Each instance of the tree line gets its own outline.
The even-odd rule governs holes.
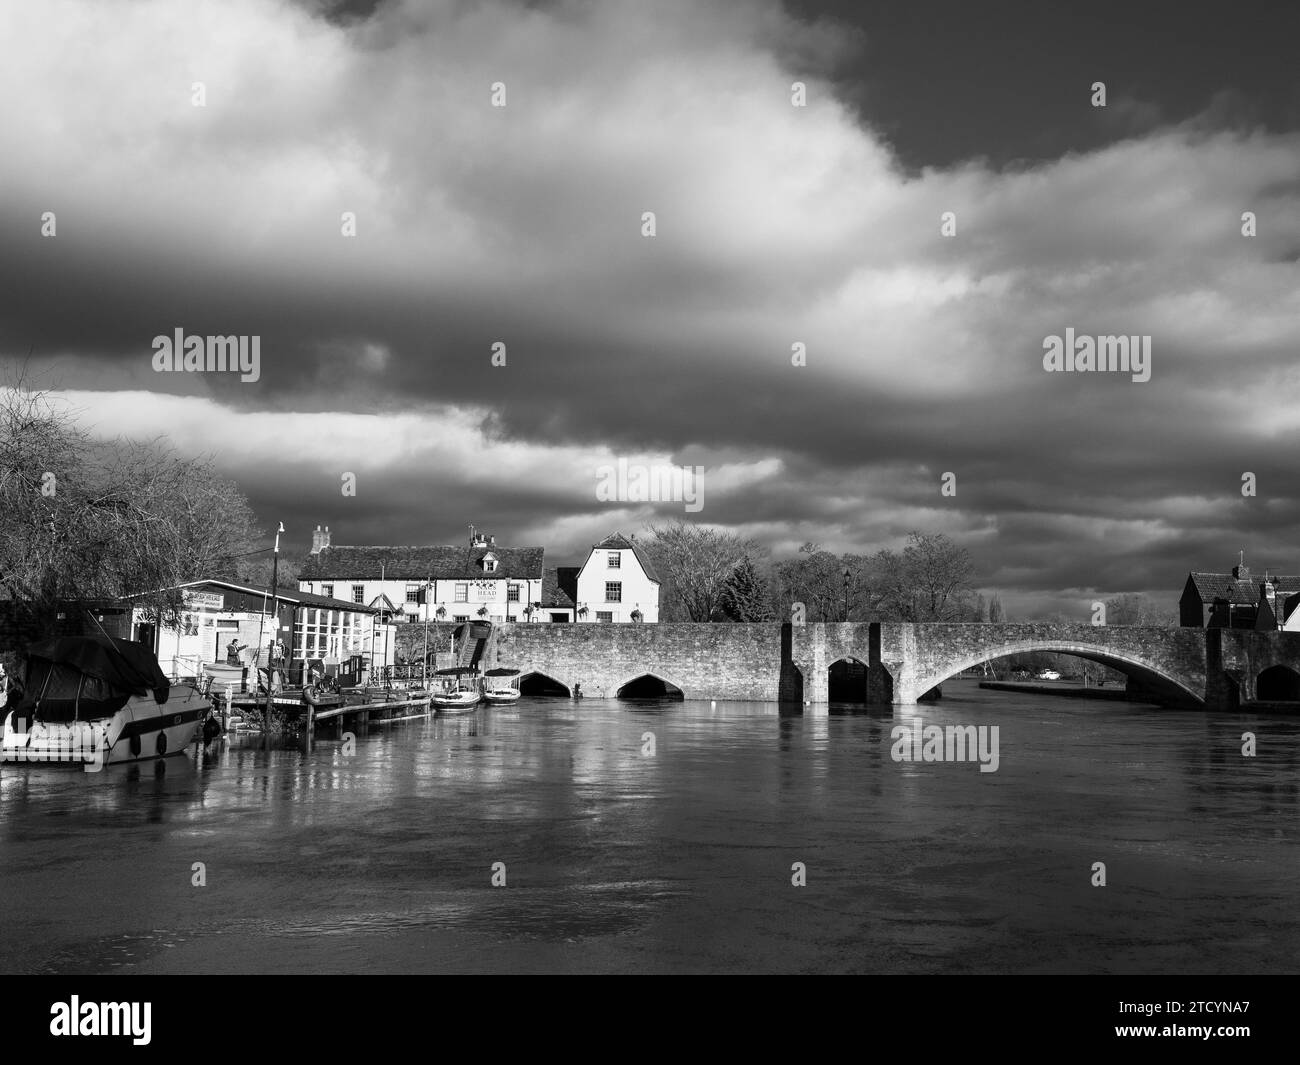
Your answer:
[[[97,440],[76,424],[70,411],[54,402],[50,391],[34,388],[23,368],[0,385],[0,593],[18,631],[34,635],[52,632],[56,618],[72,604],[145,592],[138,601],[161,623],[174,625],[184,605],[176,584],[216,575],[255,580],[267,563],[258,543],[262,535],[248,501],[233,481],[220,477],[210,459],[184,459],[160,441]]]
[[[969,553],[944,534],[911,533],[902,551],[883,549],[869,555],[850,553],[837,555],[812,542],[805,543],[793,558],[773,562],[758,544],[732,533],[680,521],[648,528],[641,543],[661,578],[660,621],[745,622],[790,620],[795,604],[802,604],[806,622],[834,622],[876,620],[915,621],[1000,621],[1005,619],[999,597],[987,598],[973,589],[975,568]]]

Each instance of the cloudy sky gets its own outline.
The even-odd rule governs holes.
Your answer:
[[[1176,5],[907,4],[774,2],[337,3],[52,0],[0,5],[0,284],[0,357],[30,361],[98,433],[167,437],[184,453],[210,453],[299,551],[319,522],[341,543],[459,542],[471,521],[508,545],[545,544],[550,563],[576,560],[595,538],[678,516],[728,527],[785,556],[809,539],[838,552],[900,545],[910,529],[947,533],[973,552],[985,589],[998,591],[1014,618],[1065,609],[1085,619],[1096,595],[1145,590],[1171,602],[1189,568],[1226,568],[1244,546],[1253,565],[1300,573],[1300,451],[1300,80],[1293,71],[1300,18],[1238,2],[1192,20]],[[177,331],[260,337],[260,376],[155,371],[153,337]],[[1065,332],[1151,336],[1151,375],[1045,372],[1044,338]],[[621,459],[639,465],[703,466],[703,507],[597,499],[598,468]],[[1256,474],[1257,496],[1242,496],[1243,473]],[[1243,211],[1255,212],[1256,236],[1243,236]]]

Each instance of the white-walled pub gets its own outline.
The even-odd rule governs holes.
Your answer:
[[[312,552],[300,572],[298,586],[302,591],[346,600],[373,608],[395,621],[465,621],[520,622],[549,620],[543,613],[530,607],[542,599],[544,551],[541,547],[509,548],[496,546],[495,538],[474,533],[466,546],[331,546],[329,530],[317,528],[314,534]]]

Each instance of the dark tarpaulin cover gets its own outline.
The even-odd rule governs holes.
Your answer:
[[[153,653],[141,643],[102,636],[83,636],[79,637],[59,637],[31,645],[28,649],[29,657],[67,665],[91,676],[99,678],[116,690],[140,696],[153,692],[158,702],[165,702],[170,681],[161,670]]]

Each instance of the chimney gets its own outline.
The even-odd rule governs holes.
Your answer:
[[[1262,597],[1269,603],[1270,607],[1276,608],[1276,590],[1275,586],[1272,582],[1267,570],[1264,579],[1260,586],[1260,592]],[[1274,611],[1276,615],[1276,609]]]
[[[311,554],[318,554],[321,549],[322,543],[322,533],[321,526],[318,524],[313,532],[313,537],[312,541]]]
[[[495,536],[488,536],[488,542],[490,547],[495,547]]]

